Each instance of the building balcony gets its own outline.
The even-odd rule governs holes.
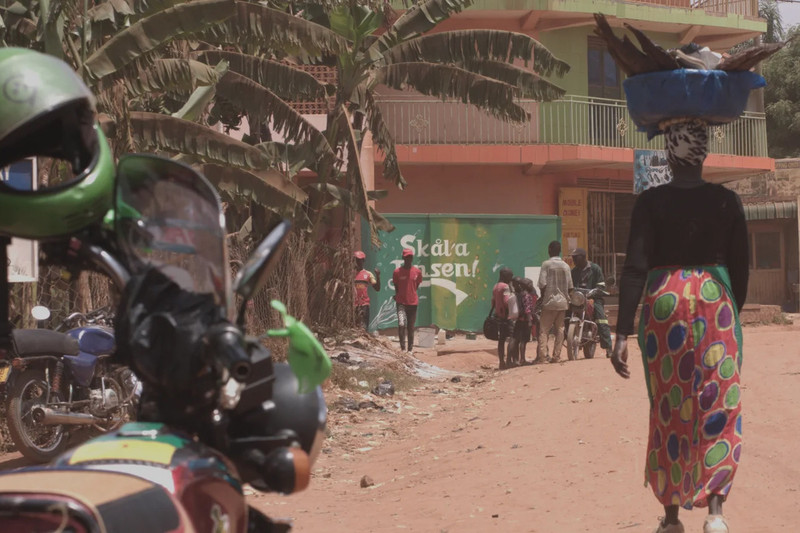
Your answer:
[[[672,35],[675,43],[685,44],[693,41],[717,50],[723,50],[766,31],[766,22],[758,17],[758,0],[641,0],[637,1],[609,0],[476,0],[469,8],[438,25],[437,31],[472,28],[491,28],[525,32],[540,36],[542,32],[583,27],[588,28],[594,26],[593,13],[603,13],[613,27],[622,28],[623,22],[631,23],[643,31]],[[401,11],[406,8],[400,0],[393,0],[393,6]]]
[[[530,120],[523,123],[509,123],[494,118],[472,106],[456,102],[444,102],[422,98],[382,98],[379,103],[385,121],[397,144],[405,147],[401,154],[401,161],[423,163],[517,163],[530,168],[530,173],[556,173],[590,167],[629,170],[632,166],[634,149],[663,149],[663,136],[647,142],[646,134],[637,131],[628,113],[625,101],[573,95],[569,95],[560,100],[547,103],[524,101],[519,103],[530,115]],[[763,113],[746,112],[741,118],[731,124],[709,128],[710,155],[706,165],[707,175],[718,175],[719,181],[772,170],[775,164],[767,156],[765,117]]]

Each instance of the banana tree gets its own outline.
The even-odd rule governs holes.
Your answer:
[[[347,168],[345,188],[349,190],[359,212],[369,220],[371,216],[362,203],[363,175],[357,171],[359,150],[352,147],[368,130],[384,155],[383,176],[402,189],[406,184],[401,172],[393,138],[381,113],[377,95],[380,87],[412,91],[446,100],[456,100],[473,105],[500,119],[519,122],[529,120],[529,114],[518,104],[521,98],[547,101],[559,98],[566,92],[544,77],[563,76],[570,66],[553,56],[542,44],[526,34],[493,30],[466,30],[429,33],[441,22],[471,5],[472,0],[427,0],[416,4],[393,22],[380,36],[376,35],[387,20],[382,12],[359,5],[346,4],[327,11],[315,5],[304,5],[303,16],[329,27],[347,40],[348,49],[328,62],[336,68],[338,82],[335,93],[335,104],[329,113],[327,137],[330,145],[346,154]],[[344,109],[347,113],[356,135],[340,126]],[[519,59],[525,66],[516,65]]]

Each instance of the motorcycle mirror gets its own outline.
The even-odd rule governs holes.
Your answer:
[[[33,318],[40,321],[43,320],[47,320],[51,315],[50,311],[47,307],[43,306],[34,306],[31,310],[31,314]]]
[[[292,225],[288,220],[283,220],[272,230],[251,255],[245,264],[238,272],[234,282],[233,290],[243,298],[243,311],[245,303],[263,288],[269,274],[276,263]]]

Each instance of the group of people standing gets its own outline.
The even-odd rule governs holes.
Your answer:
[[[527,364],[526,356],[526,346],[531,339],[531,335],[534,319],[534,308],[537,299],[532,280],[513,276],[513,271],[509,268],[505,267],[500,270],[498,283],[493,288],[490,314],[494,313],[498,320],[498,353],[500,369]],[[507,348],[505,342],[509,340]]]
[[[537,330],[537,356],[530,364],[559,363],[571,293],[576,288],[590,290],[598,287],[606,288],[601,266],[588,261],[586,251],[579,247],[570,252],[575,267],[571,268],[561,256],[561,242],[552,240],[548,247],[548,258],[542,265],[537,285],[541,295],[540,301],[531,279],[514,277],[511,269],[505,267],[500,270],[499,282],[493,288],[491,312],[499,318],[498,353],[499,367],[503,369],[520,364],[528,364],[525,358],[525,347],[531,338],[533,330]],[[607,357],[612,347],[610,329],[605,313],[603,299],[595,299],[592,318],[598,326],[601,347],[607,351]],[[551,355],[548,354],[548,341],[551,331],[556,335]],[[526,312],[530,303],[531,313]]]

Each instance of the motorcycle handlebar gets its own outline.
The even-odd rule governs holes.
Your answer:
[[[219,330],[211,333],[211,347],[217,361],[225,368],[229,371],[231,375],[236,381],[243,382],[249,377],[251,369],[251,361],[250,356],[244,344],[241,332],[232,326],[226,326]]]

